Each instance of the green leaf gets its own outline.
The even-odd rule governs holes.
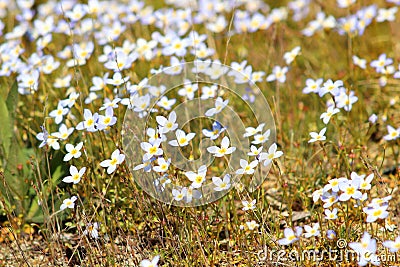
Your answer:
[[[29,182],[32,178],[32,170],[27,163],[30,159],[34,152],[32,148],[28,149],[28,148],[21,149],[17,142],[16,138],[13,138],[9,156],[5,167],[4,174],[6,182],[7,190],[1,184],[0,187],[1,191],[8,190],[8,196],[12,199],[6,199],[11,203],[16,206],[18,213],[22,213],[24,209],[23,203],[28,193],[30,186]],[[19,167],[22,166],[22,169]]]
[[[26,202],[27,206],[26,209],[28,210],[26,215],[25,218],[26,221],[37,223],[43,223],[44,221],[44,216],[43,211],[41,207],[38,203],[39,199],[37,195],[35,197],[28,199],[26,199],[27,203]],[[46,193],[49,193],[50,191],[54,191],[54,190],[61,179],[64,175],[65,173],[63,169],[62,165],[58,165],[52,174],[51,181],[50,183],[47,183],[47,186],[52,185],[52,187],[50,188],[46,188]],[[56,202],[56,207],[60,205],[57,200],[53,200],[46,194],[42,195],[45,197],[44,201],[54,201],[55,204]]]
[[[58,165],[52,175],[52,182],[53,188],[51,189],[54,189],[61,179],[62,177],[65,173],[63,169],[62,165]]]
[[[11,123],[10,118],[5,99],[1,98],[0,99],[0,125],[3,127],[0,127],[0,141],[2,156],[3,164],[5,164],[4,162],[7,158],[9,154],[10,145],[11,143],[11,139],[13,136],[12,131],[13,129]]]
[[[10,114],[10,118],[12,122],[15,120],[16,111],[18,103],[18,85],[15,81],[11,88],[9,93],[8,94],[6,102],[7,108]]]
[[[8,157],[10,149],[11,144],[11,140],[13,137],[13,128],[16,115],[16,110],[18,102],[18,85],[15,81],[8,94],[6,99],[2,96],[0,96],[0,125],[3,127],[0,127],[0,146],[3,157],[3,161]]]
[[[44,216],[41,207],[38,202],[38,198],[36,195],[36,197],[32,199],[31,203],[29,203],[29,209],[26,216],[25,215],[25,220],[30,222],[39,223],[43,223],[44,221]]]

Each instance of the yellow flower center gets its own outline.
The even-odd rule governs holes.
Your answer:
[[[346,193],[349,195],[353,195],[355,192],[355,188],[353,187],[349,187],[346,189]]]
[[[187,142],[187,138],[183,137],[179,139],[179,144],[182,145]]]
[[[251,21],[251,26],[255,28],[259,27],[260,23],[258,22],[260,21],[255,20]]]
[[[197,183],[201,183],[203,181],[203,177],[199,175],[197,175],[195,179],[196,184]]]
[[[87,126],[89,127],[93,125],[94,124],[94,120],[90,118],[91,119],[87,120]]]
[[[157,147],[154,147],[154,146],[150,148],[149,151],[150,154],[155,154],[157,151]]]
[[[180,49],[182,46],[182,44],[180,43],[176,43],[174,46],[175,49]]]
[[[111,120],[112,119],[108,117],[104,119],[104,123],[107,124],[109,124]]]
[[[74,174],[72,178],[74,181],[75,181],[79,180],[80,176],[79,174]]]
[[[201,51],[197,51],[197,56],[202,58],[206,56],[206,51],[202,50]]]
[[[122,31],[118,28],[114,28],[113,31],[113,32],[115,35],[119,35],[121,32]]]
[[[220,148],[219,151],[220,154],[225,154],[227,150],[226,148]]]
[[[343,26],[343,30],[346,32],[350,32],[351,28],[351,24],[348,22],[346,22]]]
[[[88,54],[88,52],[86,51],[81,51],[80,56],[81,58],[85,58]]]
[[[379,209],[373,212],[373,216],[376,217],[380,216],[382,214],[382,210]]]
[[[116,158],[113,158],[110,163],[112,165],[116,165],[118,161],[117,160]]]

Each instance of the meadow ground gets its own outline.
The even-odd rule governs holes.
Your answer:
[[[345,266],[400,266],[400,149],[400,17],[397,0],[345,0],[241,1],[235,0],[163,1],[116,0],[60,1],[0,0],[0,266]]]

